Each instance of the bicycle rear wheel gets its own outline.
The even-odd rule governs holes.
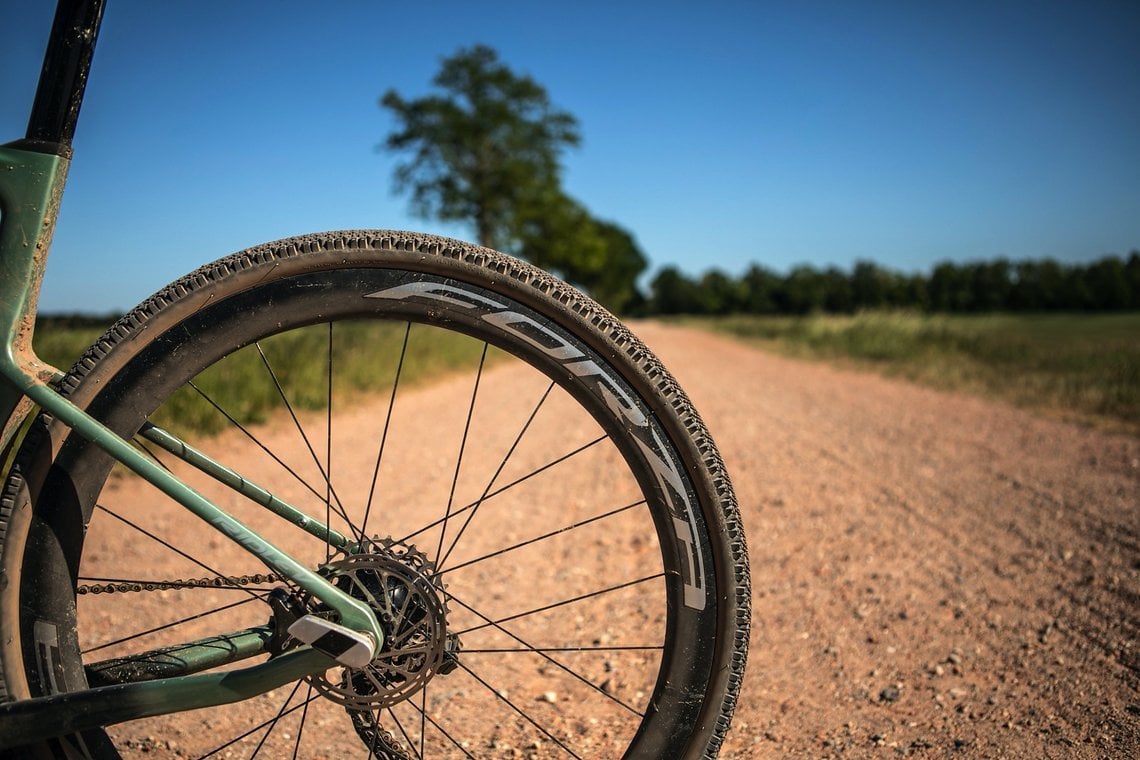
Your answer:
[[[744,539],[731,488],[715,446],[684,394],[648,350],[609,314],[578,292],[518,260],[449,240],[398,233],[352,232],[292,239],[236,254],[195,272],[156,295],[118,323],[78,364],[63,385],[70,398],[273,542],[374,607],[388,637],[383,657],[359,672],[339,668],[231,707],[151,718],[47,743],[42,750],[57,753],[82,747],[95,756],[129,756],[157,749],[183,755],[387,757],[533,756],[538,757],[714,757],[728,726],[745,664],[750,601]],[[42,419],[40,434],[29,437],[0,505],[0,556],[8,582],[0,597],[5,620],[19,619],[19,634],[0,643],[0,685],[14,698],[176,673],[172,647],[235,631],[259,631],[258,658],[295,645],[279,633],[283,622],[320,606],[140,479],[122,472],[97,448]],[[319,540],[165,452],[137,433],[153,422],[331,529]]]

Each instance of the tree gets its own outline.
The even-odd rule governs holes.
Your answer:
[[[758,264],[752,264],[742,277],[742,286],[744,291],[745,303],[744,308],[746,312],[757,314],[768,314],[777,312],[780,299],[780,292],[783,287],[783,279],[770,270]]]
[[[827,296],[827,282],[825,276],[811,265],[807,264],[797,265],[792,269],[785,281],[785,291],[786,303],[782,305],[785,312],[800,315],[823,311]]]
[[[1085,278],[1088,285],[1091,297],[1089,308],[1096,310],[1120,310],[1129,308],[1132,295],[1124,263],[1118,257],[1107,257],[1087,266]]]
[[[1132,250],[1125,266],[1125,274],[1131,294],[1130,308],[1135,309],[1140,309],[1140,251],[1136,250]]]
[[[854,307],[858,309],[878,309],[890,304],[892,296],[892,276],[887,270],[872,262],[864,260],[858,260],[855,264],[851,277],[852,298]]]
[[[1065,270],[1059,263],[1052,259],[1019,261],[1014,267],[1014,279],[1010,294],[1010,306],[1014,309],[1022,311],[1038,311],[1065,308]]]
[[[928,290],[931,308],[936,311],[963,311],[969,309],[972,303],[971,285],[968,271],[949,261],[940,263],[935,267],[929,280]]]
[[[855,303],[851,278],[835,266],[831,266],[821,276],[823,292],[823,309],[830,313],[852,313],[855,309]]]
[[[594,281],[582,283],[593,296],[613,310],[623,312],[645,299],[636,286],[636,280],[647,267],[648,262],[631,233],[613,222],[595,219],[594,224],[606,244],[606,261],[604,269]]]
[[[675,267],[668,266],[660,270],[650,285],[652,293],[652,311],[661,314],[691,314],[700,313],[701,306],[697,284]]]
[[[631,234],[616,224],[593,218],[580,203],[560,192],[549,192],[531,199],[520,209],[518,231],[521,244],[519,253],[537,266],[547,269],[587,291],[597,300],[614,311],[621,311],[637,298],[636,279],[647,266],[647,261]]]
[[[971,265],[971,273],[972,309],[978,311],[998,311],[1008,307],[1012,287],[1011,272],[1008,260],[1000,258],[989,262],[982,262]]]
[[[545,89],[528,76],[519,76],[500,62],[494,50],[481,44],[444,59],[433,84],[445,93],[408,101],[391,89],[382,97],[381,104],[393,113],[400,125],[384,142],[387,149],[411,153],[411,159],[395,167],[396,188],[411,191],[414,211],[423,217],[472,222],[481,245],[509,251],[518,244],[518,207],[528,198],[558,189],[560,182],[560,152],[581,142],[576,118],[553,107]]]
[[[697,296],[700,313],[712,315],[725,315],[739,312],[746,301],[741,283],[718,269],[709,269],[700,279],[697,284]]]

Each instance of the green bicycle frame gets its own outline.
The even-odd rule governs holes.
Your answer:
[[[385,638],[374,613],[367,605],[336,588],[321,575],[295,560],[141,453],[138,449],[64,398],[51,386],[64,374],[37,358],[32,347],[36,304],[70,161],[70,145],[102,8],[102,0],[60,0],[27,138],[0,148],[0,420],[6,420],[0,438],[5,477],[25,422],[37,406],[100,448],[259,559],[270,569],[330,607],[342,626],[371,638],[374,657]],[[239,632],[214,638],[208,646],[193,641],[181,648],[182,674],[0,704],[0,748],[148,716],[218,705],[246,699],[335,665],[332,655],[304,646],[257,665],[219,673],[200,672],[217,665],[265,652],[265,637],[258,632]],[[251,500],[334,546],[351,549],[352,541],[163,431],[148,425],[141,434]]]

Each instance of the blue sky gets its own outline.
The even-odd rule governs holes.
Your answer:
[[[654,269],[673,264],[694,275],[714,266],[738,275],[754,260],[782,272],[799,263],[846,268],[862,257],[902,271],[928,271],[936,261],[1052,257],[1076,263],[1140,247],[1140,4],[1132,0],[1073,2],[623,2],[450,2],[110,0],[75,144],[76,153],[41,304],[45,311],[123,310],[202,262],[260,242],[318,230],[368,227],[424,230],[470,239],[470,229],[414,218],[390,184],[396,157],[376,150],[393,125],[376,100],[390,86],[408,98],[426,93],[441,58],[478,42],[495,47],[509,67],[532,76],[581,123],[583,145],[565,156],[567,190],[595,213],[632,231]],[[0,7],[0,138],[22,136],[51,16],[51,3],[4,0]]]

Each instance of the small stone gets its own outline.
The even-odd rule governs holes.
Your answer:
[[[558,698],[556,693],[552,691],[547,691],[542,695],[541,700],[548,703],[553,704],[557,702]]]
[[[880,701],[887,702],[896,702],[901,696],[900,690],[894,687],[887,687],[882,689],[879,695]]]

